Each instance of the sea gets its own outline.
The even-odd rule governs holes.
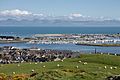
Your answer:
[[[59,27],[61,26],[53,27],[37,27],[31,26],[33,27],[25,26],[20,27],[16,26],[12,27],[7,27],[1,26],[0,29],[0,35],[8,36],[12,36],[27,37],[31,37],[36,34],[115,34],[120,33],[120,28],[119,26],[115,27],[114,26],[110,27],[109,26],[105,27],[99,27],[101,26],[97,27],[99,26],[94,27],[90,26],[91,27],[81,27],[83,26],[77,27]],[[81,45],[69,44],[36,44],[20,43],[6,43],[4,44],[0,44],[0,46],[13,46],[21,48],[26,48],[37,47],[43,49],[47,49],[64,50],[69,50],[82,52],[87,53],[95,52],[96,49],[96,52],[105,53],[113,53],[120,54],[120,47],[106,47],[90,46]]]

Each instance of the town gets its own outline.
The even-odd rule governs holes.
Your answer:
[[[73,44],[88,45],[86,44],[94,46],[95,45],[96,47],[96,43],[99,47],[100,46],[104,44],[107,44],[109,46],[120,46],[120,34],[118,33],[116,34],[35,34],[31,36],[27,37],[11,36],[0,36],[0,43],[13,43],[24,42],[32,44],[67,44],[71,43]]]
[[[5,47],[0,47],[0,63],[5,64],[15,63],[30,62],[43,62],[54,61],[58,61],[62,60],[61,61],[67,58],[77,57],[79,54],[77,54],[74,52],[67,50],[50,50],[48,49],[44,50],[37,48],[24,49],[20,49],[15,47],[9,46],[3,46]]]
[[[45,44],[69,44],[67,43],[80,44],[78,43],[83,44],[120,44],[120,37],[119,33],[117,34],[36,34],[32,36],[34,39],[30,40],[29,43]]]

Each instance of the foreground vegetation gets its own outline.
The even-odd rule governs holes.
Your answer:
[[[2,78],[4,78],[3,80],[9,80],[11,77],[11,80],[105,80],[106,77],[113,75],[119,75],[120,73],[120,56],[109,55],[101,54],[81,54],[79,58],[66,59],[63,61],[50,62],[38,63],[30,63],[12,64],[5,64],[0,66],[0,80],[2,80]]]

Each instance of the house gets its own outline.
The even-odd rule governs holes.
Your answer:
[[[14,40],[15,38],[16,37],[10,36],[0,36],[0,40]]]

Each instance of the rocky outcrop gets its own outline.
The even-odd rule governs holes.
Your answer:
[[[116,75],[114,76],[110,76],[105,79],[107,80],[120,80],[120,75]]]

